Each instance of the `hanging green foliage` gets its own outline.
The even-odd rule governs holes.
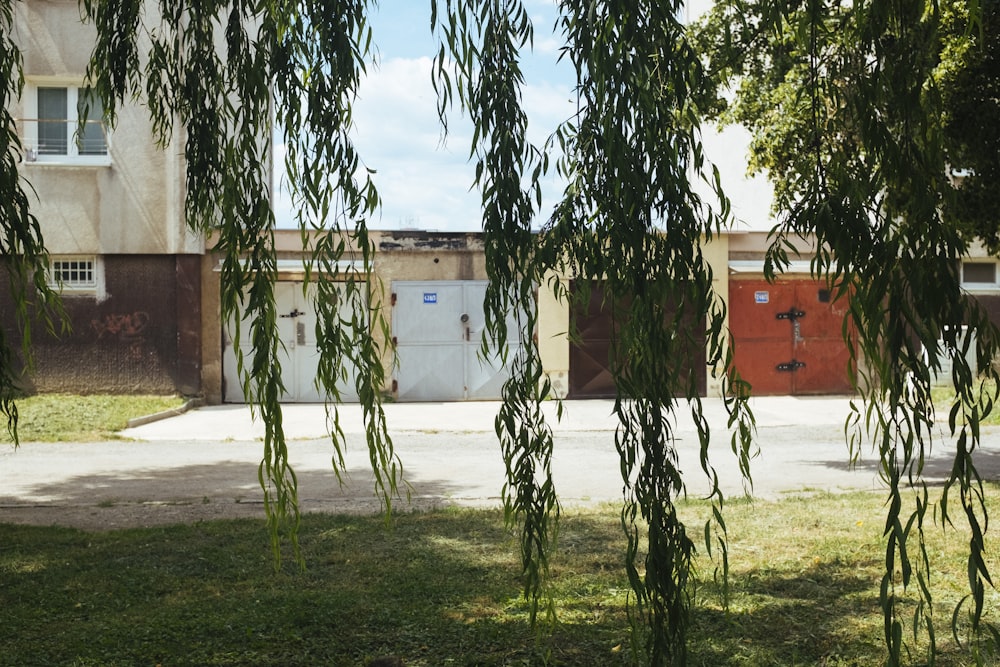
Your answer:
[[[183,129],[187,179],[185,210],[190,228],[216,239],[212,250],[220,256],[222,320],[234,322],[236,340],[245,337],[253,344],[249,360],[235,346],[244,393],[266,428],[260,478],[277,560],[281,538],[287,537],[295,548],[299,516],[295,474],[288,462],[288,450],[282,426],[280,356],[274,288],[277,266],[270,195],[274,136],[286,145],[285,171],[296,206],[309,277],[315,285],[316,339],[322,360],[316,381],[323,394],[332,397],[331,433],[335,467],[340,473],[344,438],[336,414],[336,398],[348,367],[357,368],[357,392],[363,405],[376,490],[388,507],[399,494],[401,468],[387,433],[381,402],[384,351],[374,333],[386,329],[378,307],[368,308],[373,249],[367,235],[366,220],[378,207],[379,197],[350,140],[352,103],[371,52],[366,3],[337,0],[314,2],[251,2],[145,3],[140,0],[83,1],[85,16],[96,24],[98,36],[89,75],[112,121],[122,99],[139,98],[148,105],[159,143],[168,143],[177,127]],[[342,268],[347,259],[359,261],[360,271]]]
[[[48,332],[64,331],[67,321],[56,291],[48,283],[48,258],[38,221],[30,211],[30,203],[33,193],[22,178],[18,168],[24,154],[17,123],[10,111],[20,96],[23,86],[21,53],[13,38],[14,4],[4,1],[0,6],[0,109],[3,128],[0,132],[0,254],[7,277],[14,306],[14,326],[21,336],[21,362],[12,346],[4,329],[0,328],[0,412],[5,418],[7,431],[17,444],[17,408],[15,400],[22,388],[21,374],[32,367],[31,344],[33,322],[41,324]]]
[[[551,393],[530,335],[535,325],[533,293],[551,275],[569,273],[582,285],[601,285],[622,327],[613,345],[620,425],[617,440],[626,497],[622,518],[629,544],[627,565],[633,588],[636,650],[650,664],[682,664],[691,603],[689,582],[695,543],[677,515],[676,502],[685,494],[672,425],[679,397],[689,400],[702,445],[702,464],[711,481],[717,509],[707,548],[717,541],[726,563],[722,500],[708,456],[709,431],[701,410],[695,374],[677,359],[687,359],[707,340],[712,361],[725,357],[724,311],[712,290],[712,275],[700,249],[718,232],[721,223],[695,194],[692,181],[708,170],[697,135],[705,84],[699,62],[678,19],[679,2],[560,3],[560,30],[567,45],[563,54],[576,71],[579,112],[556,133],[568,188],[538,240],[530,230],[539,202],[538,178],[549,162],[525,141],[526,119],[520,104],[519,50],[531,42],[531,26],[520,2],[449,2],[439,22],[443,43],[436,64],[436,84],[444,107],[455,95],[478,129],[472,148],[484,207],[483,224],[491,286],[486,304],[495,341],[520,335],[526,344],[515,358],[497,428],[508,470],[505,498],[508,516],[520,529],[528,598],[537,609],[557,505],[550,472],[552,434],[541,420],[538,403]],[[733,403],[735,430],[733,445],[747,474],[752,426],[743,391]],[[505,330],[505,317],[514,312],[520,329],[513,336]]]
[[[981,391],[967,360],[975,357],[980,374],[995,383],[998,331],[978,302],[961,289],[960,261],[978,234],[996,235],[953,214],[973,210],[953,175],[970,153],[961,145],[990,138],[960,131],[955,115],[970,113],[945,93],[967,74],[996,85],[1000,72],[983,73],[981,63],[992,51],[971,23],[955,23],[955,12],[965,16],[972,6],[962,2],[830,3],[765,3],[720,1],[699,30],[719,86],[735,85],[736,94],[721,116],[752,130],[752,169],[766,172],[775,184],[779,227],[775,229],[769,262],[779,272],[797,235],[813,234],[818,242],[812,270],[851,302],[843,330],[854,355],[855,381],[862,398],[847,426],[854,459],[869,441],[879,455],[881,477],[886,484],[885,571],[880,592],[889,665],[901,665],[907,656],[905,625],[912,632],[926,631],[929,663],[934,661],[935,637],[931,575],[922,534],[933,518],[946,527],[958,518],[948,500],[957,493],[969,533],[969,601],[965,606],[975,658],[982,631],[983,592],[990,579],[985,563],[983,486],[973,458],[980,442],[979,419],[992,407],[996,393]],[[930,391],[933,378],[949,369],[956,396],[948,420],[955,450],[952,470],[935,508],[923,464],[936,438]],[[900,601],[903,591],[915,591],[919,601],[911,619],[904,618]],[[971,158],[969,169],[987,168],[989,160]],[[996,100],[976,110],[995,114]],[[994,22],[992,6],[983,15]]]

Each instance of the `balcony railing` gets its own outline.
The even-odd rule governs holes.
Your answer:
[[[55,162],[69,160],[106,162],[109,154],[108,140],[103,121],[97,120],[89,120],[82,124],[75,120],[33,119],[19,119],[17,122],[26,162]]]

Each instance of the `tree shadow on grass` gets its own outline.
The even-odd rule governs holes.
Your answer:
[[[113,529],[226,518],[263,517],[263,492],[259,484],[257,464],[234,461],[225,461],[208,465],[184,465],[70,476],[51,483],[42,483],[16,495],[0,495],[0,522],[58,525],[94,530]],[[370,469],[364,467],[350,468],[342,473],[342,484],[333,470],[305,469],[295,469],[302,513],[321,512],[373,514],[383,510],[382,499],[375,494],[374,479]],[[459,483],[445,479],[408,477],[393,502],[396,510],[425,510],[465,504],[496,507],[500,504],[498,483],[496,497],[468,497]]]
[[[3,658],[11,664],[358,665],[375,656],[398,655],[409,665],[485,665],[538,664],[591,665],[614,664],[613,648],[621,643],[623,616],[613,610],[591,609],[589,623],[560,625],[551,640],[537,640],[521,595],[516,553],[500,512],[457,510],[399,515],[387,529],[381,517],[307,515],[300,536],[307,565],[304,572],[288,562],[276,573],[258,522],[228,521],[94,533],[52,528],[0,526],[4,544],[0,553],[1,599],[10,630]],[[609,572],[591,577],[591,584],[614,589],[618,574]],[[590,531],[587,554],[608,552],[606,543]]]
[[[699,608],[695,614],[692,651],[697,656],[692,665],[879,665],[883,661],[879,630],[878,582],[858,572],[856,564],[822,562],[812,564],[801,572],[778,570],[765,572],[751,571],[734,575],[731,582],[733,599],[729,612],[709,607]]]
[[[744,572],[732,576],[733,603],[729,611],[710,605],[702,605],[695,611],[690,651],[694,659],[688,663],[694,667],[753,665],[769,666],[818,665],[829,667],[879,667],[885,663],[884,624],[879,598],[882,563],[877,561],[817,561],[799,572],[788,569]],[[964,667],[974,662],[966,649],[952,641],[949,629],[951,606],[937,597],[936,616],[937,642],[934,664],[944,667]],[[904,639],[909,656],[902,664],[927,665],[928,642],[924,629],[914,638],[910,625],[917,592],[898,590],[899,611],[909,634]],[[991,648],[984,645],[986,664],[990,664]]]
[[[373,656],[401,656],[408,665],[571,665],[584,667],[628,664],[627,582],[621,567],[623,541],[616,512],[567,514],[561,526],[561,549],[552,562],[552,590],[561,618],[552,635],[539,638],[532,629],[521,589],[516,546],[500,511],[455,509],[397,515],[388,527],[381,516],[307,515],[299,533],[307,567],[302,571],[287,557],[277,572],[258,521],[219,521],[106,532],[0,525],[0,605],[6,618],[3,660],[18,665],[76,664],[81,665],[362,665]],[[691,665],[879,665],[882,659],[876,583],[858,571],[857,562],[816,563],[799,572],[782,569],[733,574],[733,607],[722,612],[707,583],[694,612],[690,651]]]

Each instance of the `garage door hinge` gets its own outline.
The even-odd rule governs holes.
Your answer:
[[[806,364],[794,359],[789,362],[779,364],[775,367],[778,371],[787,372],[793,372],[801,368],[806,366]]]
[[[776,319],[782,320],[786,319],[791,320],[795,320],[799,318],[804,317],[806,313],[804,311],[792,308],[788,311],[780,312],[775,315]]]

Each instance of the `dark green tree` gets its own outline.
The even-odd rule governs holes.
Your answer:
[[[966,7],[952,2],[942,7],[942,49],[935,79],[941,92],[943,130],[946,158],[955,179],[956,193],[945,201],[944,216],[960,227],[968,237],[981,240],[992,254],[1000,254],[1000,190],[997,186],[1000,177],[1000,41],[1000,2],[983,2],[977,23],[970,23]]]
[[[932,2],[748,2],[724,0],[698,27],[699,38],[720,91],[721,120],[743,124],[753,132],[751,169],[767,173],[775,185],[778,220],[768,260],[773,271],[780,271],[798,234],[814,234],[819,242],[811,267],[851,302],[844,329],[857,364],[856,384],[863,396],[848,430],[854,457],[869,438],[880,455],[882,476],[887,485],[886,565],[881,594],[890,664],[900,664],[906,656],[899,587],[916,590],[920,601],[910,621],[912,631],[924,628],[930,641],[928,660],[934,661],[934,629],[929,567],[922,534],[933,515],[945,526],[958,518],[949,501],[956,493],[971,536],[968,566],[970,594],[952,617],[953,624],[965,604],[973,639],[982,631],[983,590],[991,581],[985,563],[986,512],[982,482],[973,458],[979,443],[979,420],[996,398],[997,329],[977,302],[961,289],[959,260],[978,236],[993,244],[997,221],[980,192],[995,196],[979,177],[996,168],[996,131],[981,133],[971,118],[996,116],[999,69],[987,66],[995,50],[996,3]],[[934,435],[930,383],[944,362],[953,362],[952,378],[957,397],[949,415],[950,432],[957,446],[952,470],[935,508],[922,466]],[[973,337],[962,335],[963,326],[975,332],[977,365],[991,381],[981,393],[964,358]],[[956,186],[955,171],[974,172]]]

